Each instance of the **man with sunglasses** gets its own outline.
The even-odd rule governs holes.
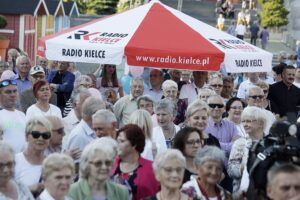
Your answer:
[[[276,120],[276,119],[273,113],[263,108],[263,101],[265,97],[264,94],[263,89],[257,86],[252,86],[248,91],[246,94],[246,98],[248,106],[255,106],[261,108],[264,113],[266,114],[267,120],[266,126],[264,132],[265,135],[269,134],[269,131],[272,125]]]
[[[16,109],[17,102],[18,96],[17,84],[15,80],[2,80],[0,83],[0,101],[1,105],[0,114],[0,125],[3,129],[3,140],[9,144],[12,145],[16,153],[20,152],[24,148],[25,142],[25,128],[26,122],[24,113]]]
[[[204,131],[207,135],[211,134],[217,138],[219,140],[221,148],[225,152],[227,157],[229,157],[233,141],[237,139],[239,136],[238,131],[234,123],[228,120],[223,119],[222,116],[225,111],[225,108],[224,101],[221,96],[217,95],[212,95],[207,100],[209,108],[209,114],[208,125],[206,129]]]

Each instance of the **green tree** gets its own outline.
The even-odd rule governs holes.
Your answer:
[[[76,2],[79,12],[79,13],[84,14],[86,14],[87,10],[87,1],[85,0],[63,0],[66,2]]]
[[[261,24],[262,26],[273,27],[278,27],[283,26],[288,24],[288,20],[287,16],[289,13],[289,11],[285,8],[283,0],[259,0],[259,1],[262,5],[262,11],[259,15],[259,16],[261,20]]]
[[[136,7],[142,5],[144,1],[142,0],[119,0],[119,2],[117,6],[117,11],[118,13],[123,12],[129,9],[130,8],[130,4],[131,4],[131,8]]]
[[[87,13],[90,14],[96,14],[107,15],[116,13],[116,9],[118,1],[119,0],[89,0],[87,4]]]

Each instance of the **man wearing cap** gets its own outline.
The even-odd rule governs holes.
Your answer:
[[[1,105],[0,112],[0,125],[3,129],[3,141],[11,145],[14,149],[16,153],[21,152],[24,147],[25,143],[25,129],[26,121],[24,113],[16,109],[16,107],[18,96],[17,84],[15,80],[6,79],[0,82],[0,101]]]
[[[29,107],[33,104],[36,103],[36,100],[33,93],[33,88],[31,87],[20,94],[20,98],[21,110],[25,113],[28,107]],[[29,74],[30,74],[30,76],[29,78],[33,86],[35,82],[36,82],[39,80],[45,80],[45,74],[44,70],[41,66],[37,65],[33,67],[32,67]],[[56,105],[57,103],[57,99],[56,94],[52,92],[52,93],[50,101],[51,104]]]

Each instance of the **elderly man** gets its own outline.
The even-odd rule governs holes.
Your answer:
[[[275,200],[299,200],[300,198],[300,167],[293,164],[283,164],[281,165],[272,167],[268,172],[267,177],[268,181],[267,188],[267,194],[270,199]]]
[[[239,86],[237,93],[237,97],[243,99],[245,99],[246,94],[249,88],[253,86],[258,83],[260,79],[259,78],[259,74],[258,72],[254,72],[252,73],[247,73],[248,79],[242,82]]]
[[[16,64],[16,60],[20,55],[18,51],[16,49],[12,48],[13,49],[9,49],[8,52],[8,61],[7,59],[8,63],[7,61],[9,68],[9,70],[14,71],[12,72],[17,73]]]
[[[180,91],[180,94],[179,99],[183,99],[185,100],[187,105],[191,104],[198,96],[198,90],[204,87],[208,87],[204,84],[206,84],[208,80],[208,72],[204,71],[195,71],[193,72],[194,82],[192,83],[183,85]]]
[[[295,79],[295,68],[292,66],[287,66],[283,68],[282,77],[282,81],[277,82],[271,85],[270,84],[268,99],[270,100],[271,106],[271,111],[282,116],[286,116],[290,114],[297,116],[299,110],[300,102],[300,89],[296,87],[293,83]]]
[[[144,93],[147,95],[151,96],[154,101],[154,102],[158,102],[162,97],[163,96],[162,85],[163,79],[164,81],[163,72],[161,70],[157,69],[152,69],[150,72],[150,87],[146,89]]]
[[[67,139],[66,146],[65,145],[66,150],[70,150],[79,148],[82,151],[87,144],[88,144],[96,138],[98,137],[92,128],[92,115],[98,111],[98,110],[105,109],[105,103],[98,98],[93,97],[89,97],[83,102],[82,109],[82,119],[81,119],[79,124],[73,129]]]
[[[105,137],[107,136],[116,139],[117,121],[115,114],[108,110],[98,110],[92,117],[92,127],[98,137]]]
[[[217,95],[212,95],[207,100],[209,108],[209,114],[208,127],[203,131],[207,134],[211,134],[216,137],[219,141],[221,146],[221,149],[225,151],[227,157],[229,157],[233,141],[239,137],[238,131],[234,123],[228,120],[222,119],[222,116],[225,111],[225,107],[224,102],[221,96]]]
[[[16,61],[17,69],[17,73],[15,77],[15,79],[17,83],[18,93],[20,94],[24,91],[31,88],[32,86],[31,82],[29,79],[29,72],[31,68],[30,59],[26,56],[19,56]]]
[[[68,115],[64,118],[63,117],[63,122],[65,130],[66,136],[64,139],[65,140],[74,128],[75,128],[82,118],[82,106],[83,102],[92,94],[85,88],[74,89],[71,96],[72,108]]]
[[[153,115],[154,111],[154,103],[153,99],[150,96],[146,95],[142,95],[144,96],[140,96],[137,100],[138,109],[143,109],[149,112],[150,115]]]
[[[43,57],[39,57],[38,60],[38,64],[43,68],[45,75],[46,79],[47,79],[50,73],[50,70],[48,66],[48,59]]]
[[[142,95],[143,95],[144,90],[144,86],[143,79],[141,78],[135,78],[133,79],[132,79],[130,87],[130,95],[125,96],[121,98],[115,103],[114,108],[114,112],[117,119],[119,123],[119,127],[121,127],[125,125],[129,122],[129,118],[132,113],[137,109],[137,99]]]
[[[246,98],[248,106],[255,106],[261,108],[264,112],[266,114],[267,120],[266,126],[264,131],[265,135],[269,134],[269,131],[272,125],[276,120],[276,119],[273,113],[263,108],[264,93],[262,89],[260,87],[256,86],[251,86],[253,87],[249,88],[246,94]]]
[[[36,103],[36,99],[34,96],[33,92],[33,88],[31,86],[31,88],[24,91],[20,94],[20,102],[22,111],[25,113],[28,108],[29,107],[35,103]],[[45,75],[44,71],[42,67],[37,65],[38,66],[33,66],[30,71],[30,81],[32,82],[32,86],[35,85],[33,84],[39,80],[43,80],[45,79]],[[56,105],[57,103],[57,98],[56,94],[52,92],[51,96],[50,101],[51,104]]]
[[[50,84],[51,89],[57,94],[57,105],[61,110],[63,112],[66,103],[69,99],[71,95],[74,86],[74,82],[75,78],[74,74],[68,71],[67,70],[69,66],[69,62],[59,62],[58,70],[52,71],[50,73],[48,77],[48,81]]]
[[[0,82],[0,101],[1,105],[0,112],[0,125],[3,129],[3,140],[13,146],[16,153],[20,152],[23,150],[25,143],[25,130],[26,120],[25,115],[23,112],[16,110],[17,99],[18,97],[17,84],[15,80],[4,80]]]
[[[61,118],[60,118],[56,116],[46,116],[46,117],[49,121],[51,124],[51,137],[49,143],[49,145],[45,151],[45,156],[47,156],[51,154],[52,153],[60,153],[62,150],[62,140],[65,133],[64,132],[64,127]]]

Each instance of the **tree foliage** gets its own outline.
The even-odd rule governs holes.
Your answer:
[[[273,27],[278,27],[283,26],[288,24],[288,20],[287,16],[289,13],[289,11],[285,8],[283,0],[259,0],[259,1],[262,5],[262,11],[259,15],[261,20],[261,24],[262,26]]]
[[[141,5],[145,2],[142,0],[119,0],[119,2],[117,6],[117,11],[118,13],[123,12],[129,9],[130,9],[130,5],[131,3],[131,8],[133,8]]]
[[[87,13],[90,14],[96,14],[107,15],[116,13],[116,9],[118,1],[119,0],[89,0],[87,4]]]

